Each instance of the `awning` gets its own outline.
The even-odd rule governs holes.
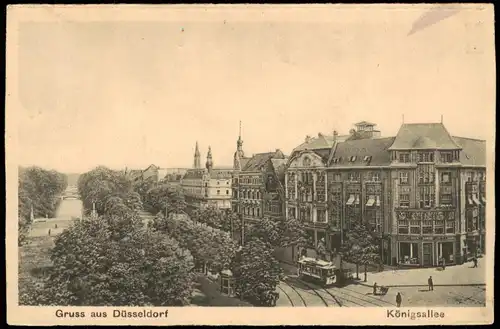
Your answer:
[[[471,198],[469,196],[468,199],[468,204],[471,205],[473,204],[473,202]]]
[[[482,203],[486,203],[486,198],[483,196],[482,195],[481,200],[484,202]]]
[[[355,199],[354,195],[350,195],[350,196],[346,204],[347,205],[352,205],[354,203]]]
[[[358,205],[359,205],[360,201],[359,199],[359,195],[356,195],[355,204]]]
[[[366,204],[367,207],[370,207],[374,205],[375,201],[375,200],[374,196],[369,196],[369,198]]]
[[[472,198],[475,204],[476,203],[477,205],[481,205],[481,204],[476,195],[477,194],[473,194],[472,197]]]
[[[376,198],[376,206],[379,207],[380,205],[380,196],[377,195]]]

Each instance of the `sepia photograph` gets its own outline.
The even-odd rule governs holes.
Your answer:
[[[102,324],[220,324],[260,325],[311,324],[484,324],[493,322],[493,281],[495,221],[494,169],[496,88],[493,13],[492,4],[402,5],[112,5],[67,6],[39,5],[10,6],[7,11],[6,129],[7,216],[6,226],[8,322],[23,325]]]

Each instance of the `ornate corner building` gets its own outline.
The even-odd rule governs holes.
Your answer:
[[[332,137],[319,134],[317,138],[307,137],[305,142],[293,151],[287,164],[285,184],[286,194],[286,218],[297,218],[306,224],[312,248],[321,240],[325,241],[327,248],[332,251],[339,250],[344,234],[354,221],[364,221],[379,237],[381,258],[384,264],[410,266],[434,266],[444,259],[447,264],[461,263],[471,258],[479,249],[484,251],[486,197],[485,192],[485,141],[451,136],[442,123],[418,124],[403,124],[396,137],[381,137],[374,124],[367,122],[359,122],[349,135],[339,136],[335,131]]]

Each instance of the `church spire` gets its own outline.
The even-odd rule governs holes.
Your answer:
[[[211,170],[213,166],[212,156],[211,147],[209,146],[207,155],[206,168],[209,170],[207,171],[211,171]]]
[[[241,135],[241,120],[239,123],[239,134],[237,142],[237,149],[235,153],[234,152],[233,169],[237,170],[241,170],[241,165],[240,161],[243,157],[244,159],[244,152],[242,147],[243,143],[243,141]]]
[[[197,140],[196,142],[194,158],[194,166],[192,166],[196,169],[200,169],[201,167],[200,154]]]

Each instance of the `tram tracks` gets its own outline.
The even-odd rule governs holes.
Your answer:
[[[313,286],[305,282],[290,278],[288,279],[293,282],[299,286],[306,287],[302,289],[306,289],[312,291],[322,302],[326,307],[329,307],[330,305],[326,299],[318,292],[320,291],[324,291],[330,295],[337,304],[339,306],[343,306],[336,300],[335,296],[334,296],[327,291],[323,289],[317,289]],[[291,285],[287,283],[287,285],[291,286]]]
[[[284,293],[284,294],[290,302],[292,307],[295,306],[293,301],[288,293],[282,288],[278,285],[277,288]]]
[[[287,286],[291,288],[300,299],[303,305],[303,306],[307,307],[308,306],[307,303],[303,297],[296,288],[291,285],[285,281],[280,281],[283,283]],[[283,288],[278,285],[279,289],[285,293],[285,294],[292,304],[292,306],[298,306],[300,305],[295,305],[291,297]]]

